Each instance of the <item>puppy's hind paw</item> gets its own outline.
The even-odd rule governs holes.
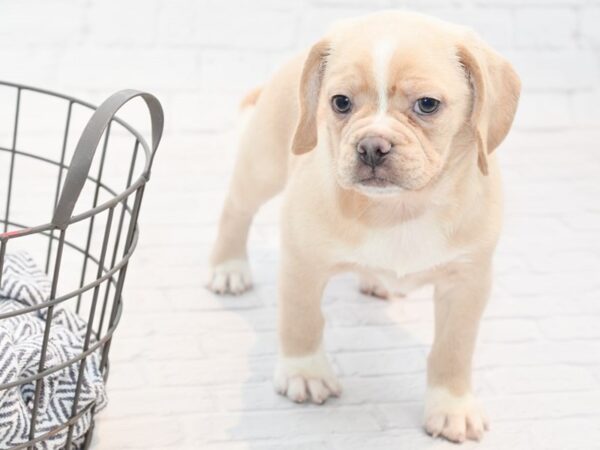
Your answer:
[[[252,282],[250,268],[248,262],[244,259],[235,259],[223,262],[213,267],[207,281],[206,286],[210,291],[221,295],[226,294],[239,295],[251,288]]]

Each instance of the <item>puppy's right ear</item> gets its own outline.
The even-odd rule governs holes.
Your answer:
[[[317,43],[312,47],[304,64],[303,70],[300,83],[300,102],[299,119],[292,143],[292,152],[297,155],[306,153],[314,149],[317,144],[317,126],[316,119],[318,103],[325,66],[330,47],[328,41],[322,40]]]

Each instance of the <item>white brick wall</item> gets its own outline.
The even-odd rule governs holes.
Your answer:
[[[230,126],[236,119],[237,102],[245,91],[263,81],[287,56],[317,39],[331,20],[382,8],[407,7],[469,25],[512,60],[523,78],[524,89],[516,125],[500,152],[506,197],[506,225],[497,254],[494,293],[484,319],[475,360],[475,385],[494,422],[481,447],[468,444],[463,448],[557,450],[598,448],[600,437],[600,238],[599,185],[600,161],[600,4],[595,0],[153,0],[0,0],[0,78],[67,92],[97,103],[114,90],[129,87],[146,89],[157,94],[165,106],[167,130],[145,198],[139,247],[128,275],[124,313],[112,350],[108,409],[100,415],[93,450],[249,450],[325,450],[457,448],[426,437],[420,428],[425,377],[425,359],[433,334],[433,310],[429,291],[389,303],[367,299],[357,293],[356,282],[347,276],[334,279],[325,296],[326,343],[345,389],[344,396],[321,407],[293,405],[273,393],[270,381],[276,350],[277,202],[269,205],[258,215],[250,243],[250,256],[257,288],[241,298],[217,298],[202,289],[202,275],[235,152]],[[0,117],[0,137],[8,132]]]
[[[213,121],[203,109],[213,111],[215,102],[234,102],[226,97],[238,98],[245,90],[257,84],[288,55],[316,40],[332,20],[383,8],[406,7],[470,26],[513,60],[524,81],[523,104],[516,126],[526,129],[591,126],[600,122],[600,5],[593,1],[575,0],[495,0],[486,2],[467,0],[380,0],[368,2],[354,0],[228,1],[206,0],[54,0],[0,0],[0,78],[30,83],[99,99],[109,91],[125,86],[148,89],[159,94],[174,119],[167,122],[173,130],[193,132],[196,119],[198,129],[217,129],[230,123],[220,114]]]

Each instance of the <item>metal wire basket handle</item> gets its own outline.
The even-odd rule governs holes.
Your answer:
[[[101,138],[109,124],[121,107],[134,98],[141,97],[145,102],[150,112],[152,143],[150,160],[142,176],[149,178],[152,160],[162,137],[164,122],[164,114],[160,103],[156,97],[151,94],[135,90],[122,90],[112,95],[99,106],[88,122],[78,142],[67,173],[60,197],[53,215],[52,224],[61,229],[67,226],[84,185]]]

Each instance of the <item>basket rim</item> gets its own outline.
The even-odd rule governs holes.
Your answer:
[[[124,190],[117,194],[111,189],[106,189],[113,197],[95,207],[73,216],[67,222],[66,227],[96,215],[116,205],[136,191],[148,181],[153,158],[153,153],[145,138],[130,124],[117,116],[113,116],[111,120],[122,126],[131,133],[143,148],[145,159],[144,167],[140,175]],[[95,112],[99,107],[91,103],[69,95],[50,90],[19,83],[0,80],[0,87],[3,86],[16,89],[18,91],[28,91],[62,99],[67,101],[90,109]],[[50,221],[46,223],[4,233],[0,233],[0,243],[19,237],[57,229],[57,226]],[[29,153],[18,149],[18,154],[24,157],[39,159],[56,165],[68,170],[68,165]],[[13,150],[0,146],[0,151],[13,152]],[[96,181],[89,174],[85,179]]]

